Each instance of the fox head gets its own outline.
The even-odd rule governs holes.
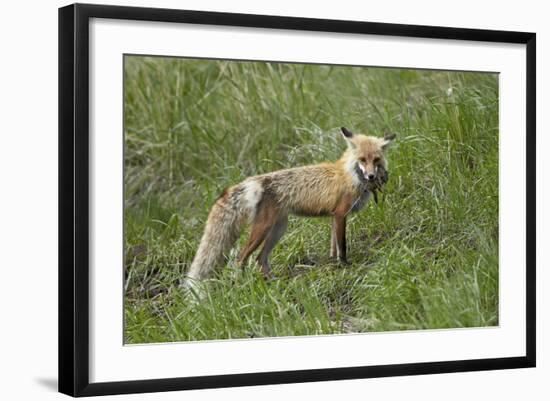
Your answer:
[[[355,134],[344,127],[341,127],[342,134],[347,143],[349,148],[346,154],[351,169],[358,169],[362,175],[364,180],[371,181],[375,179],[379,168],[381,167],[387,170],[387,162],[385,157],[385,153],[390,143],[395,139],[396,134],[390,133],[386,133],[383,138],[378,137]]]

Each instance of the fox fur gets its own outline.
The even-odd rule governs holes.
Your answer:
[[[289,214],[308,217],[332,216],[331,257],[337,257],[340,262],[347,263],[345,234],[346,216],[351,212],[359,211],[366,203],[381,177],[387,177],[387,161],[385,157],[385,151],[389,143],[395,138],[395,134],[386,134],[383,138],[354,134],[345,128],[341,128],[342,134],[348,144],[348,148],[337,162],[311,165],[281,170],[247,178],[242,182],[224,190],[211,209],[199,247],[187,275],[188,281],[199,281],[207,277],[222,260],[223,256],[234,244],[246,224],[252,223],[250,237],[238,256],[238,263],[243,265],[251,254],[262,244],[264,245],[257,259],[265,276],[269,277],[271,273],[268,257],[286,229]]]

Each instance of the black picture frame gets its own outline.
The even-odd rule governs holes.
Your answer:
[[[535,199],[536,41],[535,33],[501,31],[318,19],[195,11],[98,5],[73,4],[59,9],[59,340],[59,391],[72,396],[86,396],[242,386],[410,375],[534,367],[536,362],[535,311],[535,282],[536,210]],[[525,44],[526,48],[526,132],[527,170],[526,177],[526,241],[526,354],[520,357],[446,361],[375,366],[358,366],[339,368],[270,372],[95,383],[89,382],[89,193],[89,99],[89,22],[91,18],[169,22],[212,25],[394,36]]]

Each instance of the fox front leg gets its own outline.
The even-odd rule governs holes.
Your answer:
[[[331,236],[330,253],[330,257],[334,259],[336,259],[338,254],[337,251],[336,229],[336,220],[333,216],[331,228]]]
[[[332,240],[331,243],[331,253],[335,247],[335,250],[338,261],[343,264],[348,264],[346,253],[346,217],[354,204],[355,198],[351,195],[342,197],[333,212]]]
[[[338,261],[343,264],[348,264],[346,253],[346,215],[341,216],[337,215],[334,217],[335,225],[335,232],[337,248],[337,253]]]

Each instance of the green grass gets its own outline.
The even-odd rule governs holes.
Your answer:
[[[194,60],[162,58],[125,57],[125,224],[126,268],[125,291],[125,342],[135,343],[400,330],[491,326],[498,325],[498,77],[494,74]],[[243,234],[228,262],[207,285],[206,297],[201,303],[192,303],[177,288],[196,251],[209,209],[222,190],[248,176],[284,168],[337,159],[346,147],[338,132],[341,125],[357,132],[380,135],[389,130],[400,135],[388,155],[390,178],[379,204],[372,202],[348,220],[348,252],[351,265],[341,266],[328,259],[330,223],[327,219],[291,218],[288,231],[270,257],[277,280],[265,282],[253,262],[243,270],[235,266],[234,255],[247,236]]]

